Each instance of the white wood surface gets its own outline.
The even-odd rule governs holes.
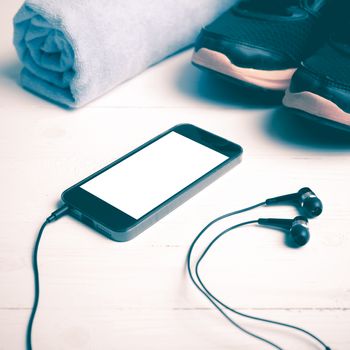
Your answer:
[[[11,43],[12,31],[11,20],[21,1],[5,1],[1,2],[0,23],[1,32],[0,51],[0,159],[1,163],[0,260],[0,350],[25,349],[25,330],[33,298],[33,278],[30,261],[34,241],[40,224],[55,208],[61,192],[69,186],[171,126],[183,122],[193,123],[241,144],[245,150],[243,163],[131,242],[122,244],[112,242],[69,217],[47,227],[40,248],[41,299],[33,331],[33,350],[80,349],[221,349],[258,350],[271,348],[244,335],[228,324],[193,287],[185,271],[185,256],[191,240],[208,221],[220,214],[250,205],[269,197],[295,191],[304,186],[311,186],[324,202],[324,214],[310,223],[312,239],[304,249],[296,250],[285,247],[282,232],[247,227],[220,240],[203,266],[204,278],[210,288],[227,303],[248,313],[296,324],[316,333],[335,350],[350,350],[350,223],[349,212],[350,136],[303,120],[274,105],[200,72],[190,65],[191,51],[186,51],[154,67],[82,109],[71,111],[60,108],[21,89],[16,82],[20,67]],[[235,318],[250,329],[268,337],[287,350],[322,349],[299,333]],[[246,218],[269,217],[294,217],[297,211],[289,207],[263,208],[219,224],[208,233],[207,239],[228,225]]]

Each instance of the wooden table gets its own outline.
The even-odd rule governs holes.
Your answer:
[[[186,122],[198,125],[242,145],[245,149],[243,163],[131,242],[120,244],[108,240],[68,216],[48,227],[44,234],[39,254],[41,286],[41,298],[33,332],[33,350],[80,349],[145,349],[258,350],[271,348],[239,332],[217,313],[190,282],[185,270],[185,256],[191,240],[206,223],[220,214],[250,205],[269,197],[295,191],[304,186],[310,186],[324,202],[324,214],[310,223],[311,242],[302,249],[294,250],[285,246],[283,233],[262,228],[244,228],[223,238],[203,265],[204,280],[213,291],[228,304],[246,313],[296,324],[316,333],[336,350],[350,350],[350,221],[349,212],[350,136],[301,119],[273,103],[200,72],[190,65],[191,51],[186,51],[163,62],[83,108],[71,111],[60,108],[20,88],[16,82],[20,67],[11,42],[12,34],[11,20],[21,1],[5,1],[1,6],[0,88],[1,142],[0,156],[2,168],[0,176],[2,207],[0,218],[0,350],[25,349],[25,330],[33,299],[32,248],[39,226],[56,207],[61,192],[69,186],[175,124]],[[297,332],[236,318],[242,325],[273,340],[287,350],[321,349],[317,344]],[[229,219],[213,228],[203,240],[202,244],[224,227],[248,218],[267,217],[294,217],[298,212],[293,208],[286,206],[260,209],[238,218]]]

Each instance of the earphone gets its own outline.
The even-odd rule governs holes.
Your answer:
[[[287,235],[287,239],[290,243],[289,246],[297,248],[305,245],[310,239],[310,235],[308,225],[308,219],[303,216],[298,216],[293,219],[287,219],[265,218],[260,218],[257,222],[259,225],[272,227],[280,229],[286,231]]]
[[[322,212],[323,206],[321,201],[310,188],[305,187],[294,193],[280,196],[267,199],[264,203],[268,206],[277,204],[286,203],[290,203],[298,208],[303,211],[304,215],[309,218],[313,218],[319,216]]]
[[[213,220],[205,226],[195,238],[191,244],[187,256],[187,269],[191,280],[197,288],[225,318],[233,325],[246,334],[266,343],[279,350],[284,350],[283,348],[271,341],[243,328],[224,311],[225,309],[237,315],[258,321],[264,322],[290,328],[303,333],[309,336],[323,346],[324,350],[332,350],[322,340],[310,332],[302,328],[285,323],[270,320],[257,317],[240,312],[226,305],[211,293],[205,285],[199,274],[199,268],[200,264],[213,245],[223,236],[229,232],[244,226],[255,224],[279,229],[285,232],[290,243],[288,245],[295,248],[299,248],[305,245],[310,240],[310,235],[307,218],[313,218],[318,216],[322,213],[323,207],[322,202],[310,188],[305,187],[294,193],[271,198],[249,207],[225,214]],[[225,218],[249,211],[262,206],[276,205],[276,204],[287,203],[293,205],[306,216],[298,216],[293,219],[265,218],[243,222],[230,227],[220,233],[208,244],[195,263],[195,273],[193,273],[191,265],[191,260],[193,249],[201,236],[213,225],[217,222]]]
[[[280,350],[284,349],[267,339],[247,330],[241,326],[226,313],[225,309],[237,315],[258,321],[265,322],[293,329],[309,336],[321,344],[325,350],[332,350],[321,339],[306,330],[296,326],[253,316],[238,311],[219,300],[205,285],[200,275],[199,268],[201,262],[214,244],[221,237],[227,233],[244,226],[255,224],[261,226],[266,226],[276,228],[285,231],[292,244],[288,245],[295,247],[300,247],[304,245],[308,242],[310,237],[307,218],[315,217],[321,214],[323,208],[322,203],[312,190],[305,187],[295,193],[268,199],[258,204],[223,215],[213,220],[196,236],[189,249],[187,257],[187,267],[189,275],[192,281],[199,290],[228,321],[243,332]],[[257,207],[280,204],[282,203],[289,203],[296,206],[304,216],[298,216],[293,219],[263,218],[244,222],[228,228],[216,236],[205,249],[195,264],[195,273],[192,272],[191,263],[191,258],[193,249],[198,240],[206,231],[211,226],[222,219],[258,208]],[[26,342],[28,350],[32,350],[31,339],[32,327],[39,300],[39,278],[37,258],[40,240],[46,225],[59,219],[68,213],[70,208],[65,205],[51,214],[46,220],[41,227],[34,247],[33,256],[33,262],[35,293],[34,302],[27,327]]]

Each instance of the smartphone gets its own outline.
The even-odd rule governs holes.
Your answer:
[[[190,124],[180,124],[168,130],[66,190],[62,194],[62,200],[70,209],[71,215],[111,239],[117,241],[128,241],[152,225],[216,179],[240,161],[242,150],[240,146],[216,135]]]

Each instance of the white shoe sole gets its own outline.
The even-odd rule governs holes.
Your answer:
[[[323,97],[308,91],[294,93],[287,90],[285,95],[283,99],[283,104],[287,107],[299,110],[321,118],[327,119],[341,124],[346,126],[350,126],[350,113],[346,112],[333,102]]]
[[[284,91],[289,87],[291,79],[296,69],[297,68],[293,68],[282,70],[261,70],[250,68],[244,68],[237,66],[231,62],[229,58],[222,53],[205,48],[202,48],[193,53],[192,62],[197,65],[239,80],[265,89]]]

